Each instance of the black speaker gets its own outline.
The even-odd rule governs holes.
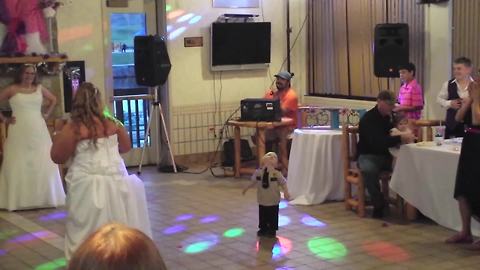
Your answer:
[[[171,68],[171,63],[168,54],[165,41],[162,37],[149,35],[150,36],[135,36],[134,41],[134,58],[136,82],[138,85],[153,86],[163,85],[166,81]]]
[[[409,62],[409,33],[408,24],[398,23],[400,24],[379,24],[375,26],[374,41],[374,74],[378,77],[399,77],[398,67]]]

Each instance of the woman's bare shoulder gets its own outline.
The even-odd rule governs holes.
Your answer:
[[[9,91],[14,92],[18,91],[19,87],[17,84],[9,84],[11,85],[7,85],[4,89],[4,91]]]
[[[105,122],[105,126],[107,135],[110,136],[118,133],[118,128],[119,128],[116,122],[110,119],[106,119]]]

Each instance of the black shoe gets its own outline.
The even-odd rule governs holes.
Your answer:
[[[267,235],[265,234],[267,233],[263,230],[259,230],[258,232],[257,230],[257,236],[260,237]]]
[[[373,212],[372,217],[376,219],[382,219],[384,216],[384,208],[382,207],[380,208],[374,208]]]

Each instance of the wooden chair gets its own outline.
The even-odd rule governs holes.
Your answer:
[[[343,168],[345,184],[344,197],[345,195],[345,206],[347,210],[356,209],[359,216],[364,218],[365,214],[365,190],[363,179],[359,170],[356,166],[358,135],[358,127],[352,127],[344,126],[342,129],[342,148]],[[356,198],[352,195],[352,186],[357,186]]]
[[[358,216],[363,217],[365,216],[366,201],[365,200],[365,185],[360,171],[357,165],[357,154],[358,132],[358,127],[347,126],[345,125],[342,129],[342,153],[344,177],[345,181],[345,188],[344,192],[345,200],[345,206],[347,210],[356,209]],[[389,183],[391,176],[391,172],[383,172],[380,176],[381,188],[386,202],[397,204],[397,200],[391,200],[389,196]],[[352,194],[352,187],[356,186],[356,195]]]

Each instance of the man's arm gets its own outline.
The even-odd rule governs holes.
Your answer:
[[[284,103],[282,104],[281,105],[282,112],[285,114],[289,113],[294,112],[298,109],[298,96],[297,98],[296,94],[291,94],[289,95],[288,95]]]
[[[375,152],[380,152],[387,148],[394,147],[400,145],[402,141],[401,136],[391,136],[387,133],[385,133],[381,126],[374,122],[370,121],[364,121],[360,123],[359,131],[362,136],[362,140],[366,140],[369,148]]]
[[[449,83],[448,81],[443,84],[441,89],[437,96],[437,103],[442,106],[442,107],[447,109],[451,107],[451,102],[452,101],[448,100],[448,83]]]

